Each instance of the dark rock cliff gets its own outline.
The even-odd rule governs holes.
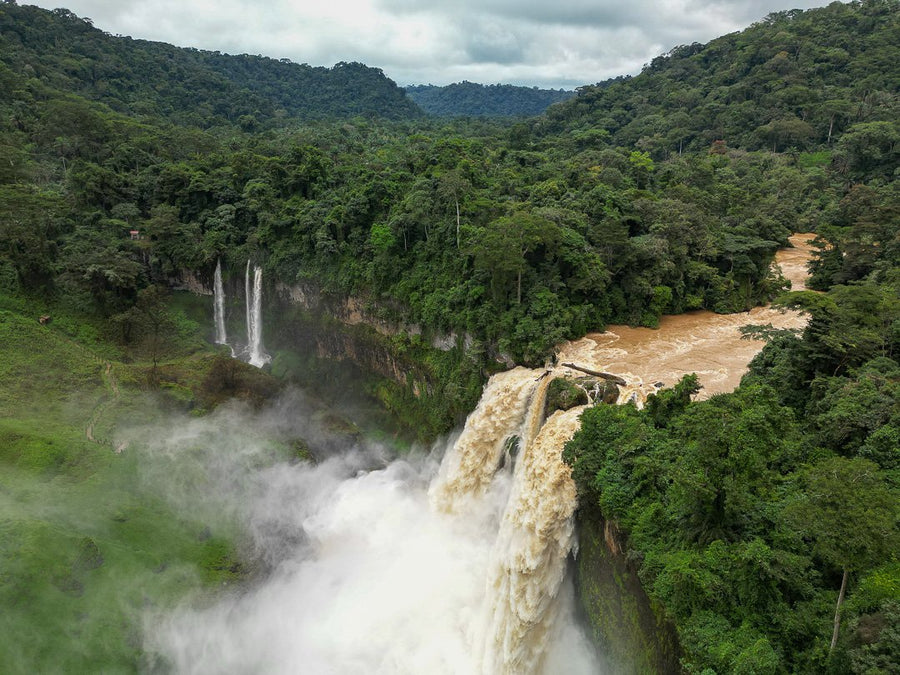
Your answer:
[[[634,564],[626,559],[623,538],[614,523],[596,518],[578,517],[579,551],[576,561],[576,593],[587,616],[594,641],[609,662],[613,672],[618,674],[681,673],[678,641],[673,627],[663,618],[661,608],[654,606],[641,586]]]

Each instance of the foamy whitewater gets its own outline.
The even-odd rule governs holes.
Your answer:
[[[542,425],[543,393],[550,378],[542,372],[521,368],[494,376],[458,439],[424,456],[395,461],[371,471],[372,456],[356,449],[317,464],[282,465],[257,471],[254,478],[236,481],[254,487],[236,491],[232,501],[242,503],[256,551],[274,569],[258,587],[234,594],[205,609],[183,608],[171,616],[147,615],[147,649],[180,673],[309,673],[460,674],[599,673],[599,666],[590,644],[574,617],[574,592],[565,571],[573,540],[574,487],[559,452],[577,427],[578,410],[555,414]],[[163,443],[168,454],[185,445],[209,444],[220,466],[210,474],[223,485],[233,485],[228,472],[247,473],[247,449],[236,449],[235,429],[258,426],[258,422],[227,423],[213,419],[194,422],[189,443],[183,436]],[[521,439],[518,463],[500,468],[505,441],[513,435]],[[220,465],[229,451],[240,458],[231,470]],[[209,488],[220,495],[234,489]]]

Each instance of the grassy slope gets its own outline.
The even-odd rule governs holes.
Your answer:
[[[140,369],[113,362],[75,342],[52,326],[42,326],[32,317],[0,309],[0,483],[0,661],[5,672],[124,672],[136,670],[141,658],[140,619],[147,607],[163,606],[211,584],[219,585],[234,577],[229,545],[222,538],[210,537],[203,523],[178,518],[166,504],[141,487],[135,455],[127,451],[117,455],[108,440],[116,420],[157,410],[140,390],[127,383],[137,381]],[[95,442],[87,440],[85,429],[93,418]],[[113,364],[105,377],[107,361]]]

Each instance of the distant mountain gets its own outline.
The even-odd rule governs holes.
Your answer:
[[[105,103],[114,110],[129,114],[165,116],[175,122],[207,126],[228,122],[250,127],[282,116],[310,119],[363,116],[405,120],[422,113],[381,70],[358,63],[339,63],[330,69],[251,55],[230,55],[111,35],[93,27],[89,19],[82,19],[66,9],[47,10],[3,2],[0,6],[0,61],[17,75],[41,80],[47,87]]]
[[[569,99],[575,95],[574,91],[533,88],[509,85],[485,85],[464,81],[445,86],[425,85],[414,85],[406,87],[406,91],[410,98],[428,114],[443,117],[483,116],[495,117],[534,116],[542,113],[552,104]]]

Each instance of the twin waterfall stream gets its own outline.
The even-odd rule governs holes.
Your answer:
[[[245,348],[240,352],[247,362],[260,368],[271,360],[262,345],[262,269],[258,266],[253,266],[253,280],[251,285],[251,263],[248,259],[245,274],[245,300],[247,343]],[[225,322],[225,295],[221,270],[221,261],[217,260],[214,276],[213,292],[214,302],[214,315],[215,343],[230,346],[233,358],[237,353],[228,341]]]
[[[568,559],[577,548],[574,520],[576,489],[560,453],[578,428],[583,406],[544,415],[549,382],[558,377],[574,379],[583,374],[560,364],[542,369],[515,368],[492,376],[458,436],[426,457],[397,458],[381,469],[360,469],[345,457],[297,469],[280,483],[300,485],[278,510],[290,516],[290,526],[301,531],[308,545],[282,566],[268,586],[205,613],[203,633],[186,639],[185,625],[176,623],[160,640],[178,671],[205,672],[211,653],[224,660],[217,667],[231,672],[428,673],[479,673],[483,675],[524,675],[600,672],[599,660],[577,619]],[[760,308],[736,316],[699,312],[663,318],[659,330],[617,327],[560,346],[556,362],[613,373],[626,381],[617,401],[640,404],[660,386],[673,386],[684,374],[696,372],[703,386],[700,397],[733,389],[762,343],[740,338],[739,326],[770,323],[776,328],[800,328],[806,323],[803,314]],[[261,344],[261,269],[246,270],[248,358],[256,366],[265,362]],[[779,252],[778,261],[795,289],[802,288],[811,235],[794,235],[794,248]],[[220,269],[215,276],[216,340],[225,342]]]

